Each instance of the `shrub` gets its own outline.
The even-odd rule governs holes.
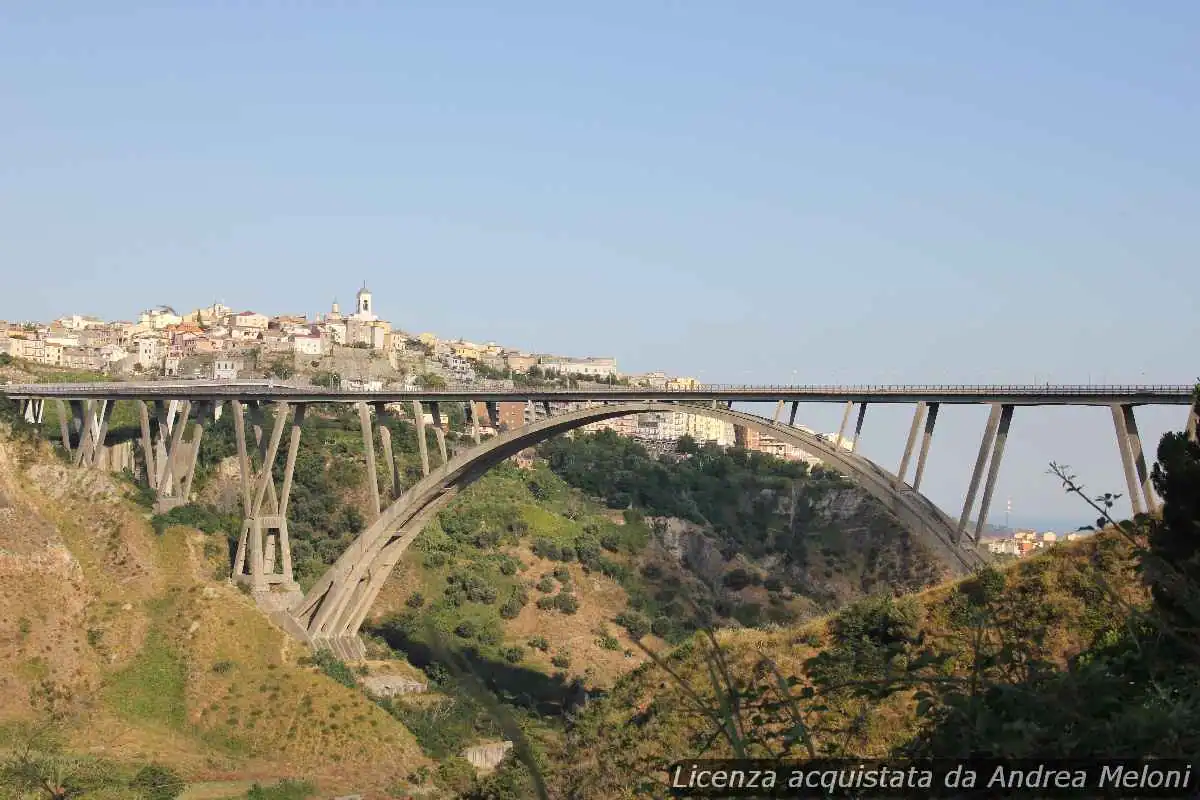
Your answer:
[[[156,764],[151,764],[141,768],[129,785],[147,800],[173,800],[181,794],[187,785],[180,775],[170,768]]]
[[[603,649],[614,651],[620,650],[620,644],[618,639],[610,634],[605,633],[596,640],[597,645]]]
[[[423,595],[419,592],[414,592],[406,599],[406,605],[411,608],[419,608],[424,605],[425,599]]]
[[[576,552],[573,547],[564,544],[559,551],[559,560],[566,562],[570,562],[576,560]]]
[[[567,567],[563,566],[559,566],[554,569],[552,575],[553,573],[554,578],[563,583],[568,583],[571,579],[570,573]]]
[[[511,598],[500,607],[499,612],[502,618],[507,619],[514,619],[519,615],[523,605],[515,598]]]
[[[554,596],[546,596],[538,598],[536,602],[536,607],[541,610],[551,610],[556,608],[556,600]]]
[[[511,559],[507,559],[500,561],[499,570],[503,575],[510,576],[515,575],[518,570],[517,563]]]
[[[456,635],[462,638],[471,638],[475,636],[477,632],[476,625],[470,620],[463,620],[455,627],[454,632]]]
[[[624,627],[635,641],[639,640],[651,632],[651,622],[643,615],[633,611],[626,611],[617,616],[615,621]]]
[[[548,576],[543,576],[536,585],[536,588],[543,593],[552,593],[556,588],[554,581]]]
[[[620,541],[618,537],[615,533],[605,533],[600,540],[600,544],[603,549],[615,553],[620,551]]]
[[[336,681],[348,687],[357,688],[357,680],[352,670],[328,649],[318,649],[313,656],[313,662],[322,672]]]
[[[532,637],[528,640],[527,645],[532,648],[545,652],[549,651],[549,643],[545,636],[538,636]]]
[[[524,656],[524,651],[518,647],[511,647],[505,649],[503,654],[506,661],[510,663],[517,663],[523,660]]]
[[[561,556],[561,551],[557,544],[548,539],[542,538],[537,538],[532,547],[532,552],[538,556],[550,560],[560,560]]]
[[[570,666],[571,662],[569,654],[565,652],[558,652],[551,659],[552,665],[560,669],[566,669]]]
[[[555,607],[564,614],[572,614],[576,613],[579,607],[579,603],[577,599],[574,595],[563,592],[555,596]]]

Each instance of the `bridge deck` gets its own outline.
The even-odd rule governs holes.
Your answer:
[[[708,385],[687,389],[657,389],[616,387],[566,389],[546,388],[501,389],[472,386],[441,389],[358,391],[256,381],[179,381],[0,385],[0,394],[18,400],[50,398],[155,399],[178,397],[197,399],[285,400],[295,403],[334,402],[399,402],[417,400],[425,402],[510,401],[566,402],[659,400],[687,402],[723,401],[744,402],[854,402],[904,404],[919,402],[951,404],[1003,403],[1017,405],[1190,405],[1195,385],[865,385],[861,386],[807,385]]]

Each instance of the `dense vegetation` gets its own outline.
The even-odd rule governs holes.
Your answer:
[[[639,669],[576,722],[555,778],[560,790],[577,798],[631,796],[639,776],[649,776],[642,789],[662,795],[665,766],[682,754],[790,756],[1033,757],[1194,757],[1200,742],[1200,446],[1173,432],[1161,439],[1153,480],[1165,504],[1161,519],[1144,516],[1118,523],[1109,516],[1114,494],[1090,499],[1067,471],[1058,470],[1067,489],[1093,504],[1106,530],[1090,540],[1054,550],[1001,571],[991,568],[956,586],[904,598],[874,597],[850,605],[821,625],[756,638],[704,635],[676,650],[664,667]]]

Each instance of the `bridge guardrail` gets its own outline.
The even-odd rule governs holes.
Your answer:
[[[1082,384],[1066,385],[1044,384],[950,384],[876,385],[698,384],[692,387],[597,386],[572,388],[550,387],[515,387],[504,392],[515,394],[551,394],[574,395],[589,393],[616,394],[630,393],[681,394],[731,393],[751,394],[863,394],[886,395],[932,392],[967,396],[980,395],[1130,395],[1150,393],[1191,394],[1195,388],[1193,384]],[[286,382],[228,380],[224,381],[165,381],[34,384],[7,384],[3,390],[10,394],[51,391],[56,394],[78,391],[89,393],[101,387],[132,392],[142,390],[187,390],[203,387],[221,387],[293,391],[321,394],[413,393],[417,394],[460,393],[495,394],[497,390],[470,384],[455,384],[440,388],[385,388],[380,390],[349,387],[334,388]]]

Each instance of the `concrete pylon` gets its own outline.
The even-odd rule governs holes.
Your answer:
[[[1119,405],[1111,405],[1111,411],[1120,455],[1133,515],[1145,513],[1140,491],[1140,487],[1135,472],[1133,452],[1123,406]]]
[[[365,455],[368,489],[370,500],[371,521],[378,518],[381,511],[374,439],[370,410],[365,402],[360,402],[356,404],[360,423]]]
[[[852,442],[852,451],[857,453],[859,441],[868,405],[866,402],[862,402],[859,407],[859,412],[857,418],[854,435]]]
[[[1145,458],[1142,444],[1134,413],[1134,406],[1126,404],[1122,406],[1122,413],[1125,430],[1129,443],[1135,469],[1142,492],[1143,499],[1148,513],[1154,513],[1159,506]]]
[[[921,423],[926,412],[926,403],[922,401],[917,403],[909,433],[906,442],[901,461],[897,474],[898,479],[903,483],[919,431]]]
[[[853,401],[848,401],[844,412],[835,442],[837,447],[841,448],[845,431],[850,415],[854,405]]]
[[[428,450],[428,446],[425,433],[425,425],[423,408],[420,400],[414,399],[412,403],[415,427],[423,475],[427,477],[430,473],[430,464]]]
[[[988,474],[975,529],[974,540],[976,544],[980,542],[989,511],[1010,426],[1014,409],[1013,405],[1005,404],[1002,408],[991,456],[989,462]]]
[[[940,404],[936,403],[929,403],[920,452],[912,486],[915,491],[919,490],[924,473],[939,410]]]
[[[965,531],[973,509],[980,482],[996,433],[1002,411],[1001,405],[995,402],[991,409],[972,474],[961,517],[955,532],[956,544],[960,543],[962,535]]]
[[[275,507],[267,507],[268,496],[275,497],[273,470],[290,411],[290,403],[279,401],[274,403],[275,411],[270,433],[261,440],[263,455],[260,469],[254,470],[249,454],[245,425],[243,404],[235,399],[231,404],[237,443],[244,519],[233,566],[233,580],[247,584],[256,596],[268,594],[275,586],[292,599],[299,599],[299,586],[294,581],[289,533],[286,518],[305,410],[303,405],[296,405],[288,445],[281,490]],[[273,609],[273,604],[265,599],[260,601],[264,608]],[[290,599],[280,604],[286,607]]]

